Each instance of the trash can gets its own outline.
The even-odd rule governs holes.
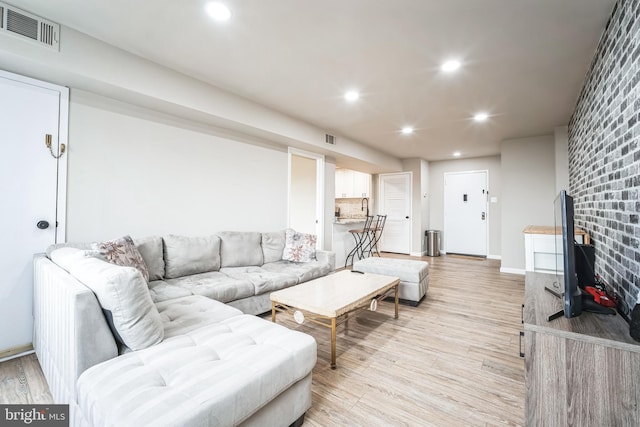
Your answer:
[[[426,230],[425,233],[426,250],[427,256],[433,257],[440,256],[440,230]]]

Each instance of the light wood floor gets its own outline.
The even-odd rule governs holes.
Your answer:
[[[313,407],[308,411],[304,425],[310,427],[349,426],[471,426],[524,425],[524,365],[518,354],[521,308],[524,297],[524,277],[499,273],[499,261],[449,255],[436,258],[422,258],[430,263],[430,283],[426,298],[419,307],[400,306],[400,319],[393,320],[393,303],[380,303],[377,312],[364,311],[350,321],[348,330],[339,327],[337,342],[337,370],[330,370],[330,329],[307,323],[299,326],[283,314],[278,314],[278,323],[306,332],[315,337],[318,343],[318,362],[313,372]],[[35,355],[31,355],[0,364],[0,403],[52,403]]]

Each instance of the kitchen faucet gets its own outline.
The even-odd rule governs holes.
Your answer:
[[[369,199],[365,197],[361,201],[361,211],[363,211],[366,204],[366,216],[369,216],[369,207],[368,205]]]

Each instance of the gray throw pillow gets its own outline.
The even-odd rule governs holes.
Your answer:
[[[149,282],[149,272],[146,264],[139,251],[135,245],[131,237],[127,235],[121,238],[109,241],[92,243],[92,251],[87,255],[95,256],[116,265],[128,267],[133,267],[139,270],[146,282]]]

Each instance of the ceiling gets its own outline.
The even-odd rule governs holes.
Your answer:
[[[204,12],[205,0],[55,0],[22,0],[14,3],[20,8],[88,34],[116,46],[319,127],[340,138],[344,136],[400,158],[449,159],[456,150],[465,158],[499,154],[501,140],[552,133],[556,126],[567,124],[598,42],[616,0],[262,0],[222,0],[231,10],[232,18],[224,23],[213,22]],[[463,65],[456,73],[446,74],[439,69],[442,61],[457,57]],[[350,104],[342,97],[349,88],[360,91],[360,99]],[[477,111],[486,111],[491,117],[480,124],[470,119]],[[415,133],[404,136],[399,130],[404,126],[414,126]]]

